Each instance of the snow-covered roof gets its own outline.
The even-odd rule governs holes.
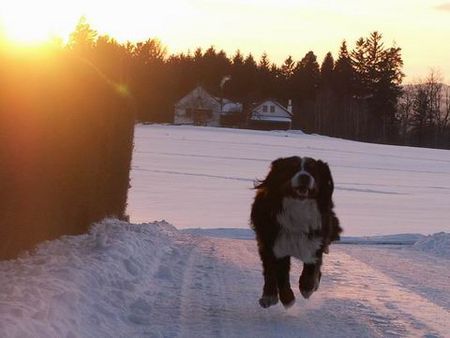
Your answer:
[[[230,101],[231,100],[226,100],[227,102],[224,101],[222,108],[222,112],[226,113],[231,112],[242,111],[242,104]]]
[[[251,120],[256,121],[262,121],[281,122],[285,122],[289,123],[291,122],[291,118],[278,116],[269,116],[257,115],[253,115],[251,118]]]
[[[257,104],[257,105],[251,110],[256,111],[260,110],[263,105],[269,103],[270,103],[277,106],[278,107],[283,111],[289,115],[292,116],[292,114],[287,108],[282,105],[277,101],[273,99],[266,99]]]

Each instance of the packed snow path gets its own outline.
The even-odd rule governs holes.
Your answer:
[[[407,336],[446,337],[450,331],[450,272],[448,259],[433,256],[410,248],[348,245],[334,245],[325,260],[324,273],[319,290],[307,301],[301,298],[296,287],[301,264],[293,263],[291,275],[297,303],[287,311],[279,304],[268,309],[260,308],[257,301],[260,295],[262,283],[261,268],[254,241],[248,240],[222,239],[188,235],[177,230],[165,222],[136,225],[109,220],[95,226],[88,235],[64,238],[43,245],[32,255],[8,262],[0,262],[0,337],[314,337],[388,337]]]

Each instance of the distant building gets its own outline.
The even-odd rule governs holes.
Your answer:
[[[198,86],[188,94],[182,98],[175,104],[174,121],[175,124],[201,125],[208,126],[221,126],[221,116],[232,113],[242,111],[242,105],[239,103],[233,102],[227,99],[222,99],[215,97],[210,94],[202,87]]]
[[[255,106],[251,111],[249,122],[249,127],[254,129],[271,130],[286,130],[291,128],[292,120],[292,107],[291,100],[289,100],[288,107],[285,107],[278,102],[271,99],[267,99],[260,103]]]

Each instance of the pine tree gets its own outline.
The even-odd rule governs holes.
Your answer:
[[[315,102],[320,80],[320,71],[316,56],[311,50],[297,64],[292,77],[292,82],[293,90],[295,94],[293,98],[295,106],[293,124],[297,129],[299,127],[308,130],[313,130],[314,122],[314,102]]]
[[[272,69],[270,61],[266,52],[265,51],[262,55],[258,65],[257,81],[258,91],[258,95],[259,99],[264,99],[269,97],[273,95],[274,89],[274,79],[272,76]]]
[[[333,123],[332,119],[333,111],[335,108],[335,96],[332,85],[334,68],[334,60],[331,53],[328,51],[323,61],[320,70],[320,82],[317,97],[314,118],[314,128],[316,132],[329,135],[333,133]]]
[[[225,87],[223,92],[225,97],[229,97],[239,102],[242,102],[244,93],[243,80],[242,76],[243,76],[244,57],[238,49],[232,58],[231,63],[231,71],[230,69],[231,79],[226,87]]]
[[[148,39],[144,42],[138,42],[135,47],[133,51],[133,55],[137,62],[148,65],[156,64],[160,64],[164,62],[167,56],[167,48],[163,46],[160,40],[156,39]]]
[[[320,83],[322,88],[331,88],[332,81],[334,69],[335,66],[333,57],[331,53],[332,52],[328,52],[325,57],[322,63],[320,70]]]
[[[340,98],[353,96],[355,93],[355,84],[356,76],[355,71],[352,65],[352,61],[349,53],[347,49],[346,41],[344,40],[341,45],[338,58],[335,64],[333,75],[333,86],[336,93]]]
[[[294,79],[294,85],[295,89],[298,93],[298,99],[301,101],[313,101],[315,97],[319,85],[320,79],[320,71],[319,66],[316,55],[310,50],[304,57],[297,65],[294,71],[293,77]]]
[[[253,101],[258,100],[256,86],[257,88],[257,76],[258,68],[255,60],[251,52],[244,60],[243,70],[243,74],[245,93],[246,100],[245,101],[249,102]]]
[[[267,71],[265,70],[269,71],[270,65],[270,61],[266,52],[265,51],[262,55],[258,65],[258,67],[260,70]]]
[[[288,81],[290,80],[294,72],[295,67],[295,63],[293,60],[292,56],[289,55],[288,58],[286,58],[282,65],[280,69],[280,73],[283,78],[284,79]]]
[[[82,16],[79,20],[73,32],[69,35],[68,47],[73,50],[76,50],[81,53],[86,52],[94,47],[98,34],[95,30],[91,28],[90,24],[87,21],[86,17]]]
[[[234,67],[238,67],[243,65],[244,61],[244,58],[240,51],[241,50],[237,50],[235,54],[232,59],[232,64]]]
[[[350,58],[355,74],[355,94],[360,97],[365,97],[368,93],[368,76],[367,53],[367,46],[366,41],[362,38],[357,40],[355,48],[350,54]]]
[[[295,95],[293,88],[293,78],[294,72],[296,65],[292,57],[293,56],[288,56],[284,61],[282,65],[278,68],[275,76],[276,80],[277,97],[285,104],[287,104],[288,100],[293,99]]]
[[[369,140],[378,140],[382,141],[393,140],[398,133],[397,131],[398,125],[396,118],[397,101],[401,93],[401,89],[400,85],[404,76],[401,70],[403,63],[401,55],[401,49],[397,47],[385,48],[382,39],[382,35],[377,32],[373,32],[369,37],[365,39],[361,38],[357,41],[355,49],[351,53],[352,64],[356,74],[356,88],[355,92],[360,99],[366,100],[370,115],[369,123],[366,129],[367,136]]]

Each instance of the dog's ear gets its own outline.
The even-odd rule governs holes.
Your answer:
[[[278,168],[276,167],[280,167],[282,164],[284,162],[290,158],[279,158],[271,162],[271,168],[272,170]]]
[[[327,163],[320,160],[317,161],[319,175],[320,179],[319,196],[320,200],[328,205],[332,205],[332,196],[334,189],[334,184],[330,169]]]
[[[279,158],[271,162],[270,170],[267,176],[264,180],[260,180],[256,181],[254,185],[255,189],[267,188],[268,187],[273,186],[280,183],[280,177],[282,177],[285,170],[289,168],[291,164],[294,164],[294,162],[299,162],[301,158],[293,156],[294,157]]]
[[[271,162],[271,171],[278,171],[287,168],[297,167],[300,165],[301,161],[301,157],[297,156],[292,156],[290,157],[279,158]]]

